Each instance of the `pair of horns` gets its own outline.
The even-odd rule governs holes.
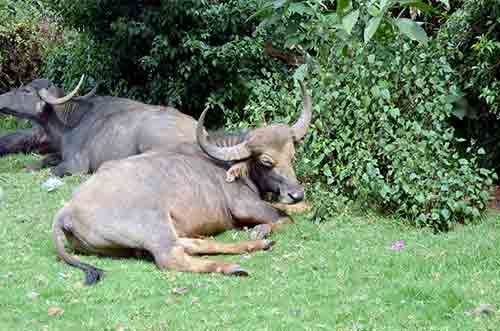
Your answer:
[[[39,97],[45,102],[51,105],[60,105],[66,103],[71,100],[81,100],[86,99],[95,95],[97,90],[98,86],[97,84],[90,92],[83,96],[79,97],[75,97],[81,87],[85,77],[84,73],[80,79],[80,80],[75,89],[64,97],[58,98],[54,96],[46,89],[41,89],[38,93]]]
[[[206,114],[209,108],[207,106],[199,118],[196,131],[197,141],[202,150],[207,154],[215,159],[226,161],[237,161],[246,159],[251,156],[251,151],[248,147],[246,140],[236,145],[227,147],[221,147],[209,142],[209,138],[204,129],[204,122]],[[295,142],[299,142],[306,134],[311,122],[312,114],[312,102],[311,98],[307,93],[304,83],[299,81],[303,98],[303,109],[299,118],[295,124],[291,127],[293,136]]]

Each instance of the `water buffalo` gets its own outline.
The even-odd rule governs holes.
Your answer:
[[[24,89],[15,91],[10,94],[0,96],[0,112],[31,120],[41,126],[45,131],[51,146],[60,156],[60,161],[51,172],[57,176],[69,175],[96,171],[103,162],[115,160],[142,153],[156,147],[170,148],[184,142],[194,142],[196,123],[194,119],[173,108],[148,105],[128,99],[108,96],[96,96],[93,91],[82,97],[75,97],[83,81],[83,75],[76,88],[66,96],[58,97],[49,89]],[[49,164],[45,161],[42,165]],[[50,163],[56,163],[52,159]]]
[[[68,264],[84,271],[86,275],[85,284],[93,284],[101,278],[102,271],[65,252],[63,234],[77,252],[120,257],[146,253],[151,255],[159,268],[195,272],[216,272],[232,275],[248,275],[247,271],[235,263],[215,261],[193,257],[202,254],[235,254],[267,249],[274,243],[264,238],[271,232],[291,220],[287,215],[262,199],[264,194],[273,193],[283,204],[294,204],[304,199],[304,190],[297,180],[292,166],[295,151],[294,143],[299,142],[306,133],[311,120],[311,100],[301,83],[304,100],[304,108],[298,121],[292,126],[277,124],[251,130],[239,135],[229,135],[226,140],[213,141],[203,128],[207,109],[200,116],[196,131],[197,142],[178,145],[176,149],[167,152],[156,150],[124,159],[105,163],[88,181],[84,182],[60,211],[56,214],[53,225],[53,239],[59,256]],[[228,244],[200,238],[243,226],[254,226],[250,241]],[[247,170],[239,173],[240,178],[233,178],[235,168]]]

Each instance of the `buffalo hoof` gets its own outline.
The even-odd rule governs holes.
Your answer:
[[[227,272],[228,275],[235,276],[245,277],[249,276],[249,273],[238,265],[236,266]]]
[[[261,240],[267,237],[271,232],[271,226],[268,224],[260,224],[256,226],[255,226],[251,232],[250,233],[250,239],[253,240]]]
[[[275,242],[277,241],[271,240],[265,240],[265,244],[263,250],[268,250],[277,243]]]

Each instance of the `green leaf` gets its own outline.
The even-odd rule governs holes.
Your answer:
[[[445,220],[449,219],[450,215],[449,210],[445,208],[444,208],[440,210],[440,214],[442,215]]]
[[[381,10],[375,4],[371,4],[367,9],[368,13],[372,16],[374,17],[379,16],[381,16]]]
[[[255,18],[269,17],[273,15],[273,11],[272,10],[268,10],[272,8],[272,4],[267,4],[262,7],[263,8],[258,9],[255,13],[249,16],[245,22],[248,22],[254,19]]]
[[[328,177],[332,177],[332,175],[333,175],[331,170],[329,166],[327,165],[325,165],[323,171],[324,175]]]
[[[306,78],[305,77],[307,70],[306,64],[303,64],[298,67],[293,75],[293,77],[295,80],[302,81]]]
[[[446,6],[447,9],[451,9],[450,8],[449,0],[437,0],[442,3]]]
[[[284,6],[287,2],[287,0],[275,0],[273,3],[273,7],[276,9],[278,9]]]
[[[371,18],[364,30],[364,39],[365,43],[368,43],[371,38],[373,37],[381,23],[383,17],[381,16],[377,16],[372,18]]]
[[[350,4],[350,0],[338,0],[337,3],[337,14],[340,16],[342,16],[342,13],[348,8]]]
[[[405,18],[400,18],[396,20],[396,24],[399,28],[400,32],[406,35],[411,39],[419,42],[420,43],[426,44],[428,40],[428,37],[424,29],[420,25],[413,21],[409,19]]]
[[[431,6],[421,1],[409,0],[400,0],[399,3],[401,7],[412,7],[417,9],[425,13],[430,14],[436,13],[436,10]]]
[[[304,14],[309,12],[309,8],[304,5],[305,4],[298,2],[300,3],[294,3],[290,4],[289,9],[288,9],[290,13]]]
[[[380,7],[381,9],[385,9],[389,7],[389,6],[393,4],[391,3],[394,1],[390,0],[380,0]]]
[[[351,34],[353,28],[357,22],[359,18],[359,10],[354,10],[356,11],[353,11],[347,15],[342,19],[342,24],[344,28],[348,34]]]

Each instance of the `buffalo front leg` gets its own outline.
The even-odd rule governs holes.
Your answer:
[[[50,166],[56,166],[61,162],[61,158],[59,154],[57,153],[52,153],[48,155],[43,159],[39,161],[34,162],[27,165],[26,168],[29,171],[37,171]]]
[[[180,245],[176,245],[166,250],[160,250],[160,249],[151,251],[157,265],[161,269],[167,269],[185,272],[208,273],[222,273],[228,275],[247,276],[248,272],[241,268],[240,265],[234,263],[218,261],[214,261],[206,259],[193,257],[186,253],[186,249]]]
[[[293,223],[292,219],[284,212],[273,207],[264,201],[253,197],[247,197],[247,199],[242,199],[237,202],[234,209],[231,209],[231,213],[241,226],[254,226],[250,234],[250,239],[255,240],[259,240],[263,239],[273,232],[277,231],[287,224]]]
[[[263,240],[243,241],[236,243],[221,243],[214,240],[183,238],[179,238],[177,242],[180,246],[184,248],[187,253],[191,255],[203,255],[226,254],[242,254],[262,250],[268,250],[276,242],[269,240]]]
[[[41,152],[45,152],[49,144],[49,139],[42,127],[34,127],[36,128],[25,129],[21,129],[9,134],[0,137],[0,156],[1,156],[13,153],[17,153],[21,152],[26,153],[31,151],[38,150]]]
[[[285,225],[291,224],[294,222],[289,218],[283,218],[283,219],[276,221],[278,222],[261,224],[255,226],[251,231],[250,234],[250,239],[255,240],[257,240],[265,238],[271,234],[271,233],[276,232],[282,230]]]
[[[89,172],[89,161],[86,156],[82,156],[76,155],[71,158],[60,163],[55,167],[51,169],[52,174],[58,177],[62,177],[68,175],[85,174]]]

